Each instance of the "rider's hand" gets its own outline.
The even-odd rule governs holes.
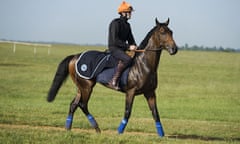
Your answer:
[[[135,45],[130,45],[129,50],[133,51],[137,49],[137,46]]]

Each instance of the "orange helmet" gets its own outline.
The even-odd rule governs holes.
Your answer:
[[[133,11],[133,7],[128,3],[124,1],[120,4],[120,5],[118,9],[118,13],[127,12],[132,12]]]

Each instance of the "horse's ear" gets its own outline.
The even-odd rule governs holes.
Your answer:
[[[165,23],[167,25],[168,25],[170,20],[169,17]]]
[[[161,24],[160,23],[156,17],[155,20],[157,26]]]

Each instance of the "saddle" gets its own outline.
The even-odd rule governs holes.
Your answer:
[[[86,51],[81,54],[75,64],[76,72],[79,76],[85,79],[96,79],[96,81],[105,85],[111,80],[113,76],[118,62],[109,52],[93,51]],[[120,88],[127,84],[127,81],[129,69],[128,67],[122,74],[120,80],[119,79],[119,84]]]

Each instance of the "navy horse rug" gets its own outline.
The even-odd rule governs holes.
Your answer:
[[[76,71],[79,76],[85,79],[91,79],[96,78],[97,82],[104,84],[106,84],[111,80],[113,76],[118,62],[115,58],[111,56],[111,54],[107,52],[93,51],[85,51],[87,52],[83,52],[79,57],[75,65]],[[119,86],[122,87],[127,84],[127,80],[128,76],[129,68],[123,72],[121,77],[120,79]]]
[[[76,63],[76,71],[79,76],[86,79],[91,79],[96,77],[99,73],[103,71],[104,68],[113,67],[114,67],[115,63],[115,60],[111,56],[109,53],[97,51],[85,51],[87,52],[83,52],[79,57]]]

